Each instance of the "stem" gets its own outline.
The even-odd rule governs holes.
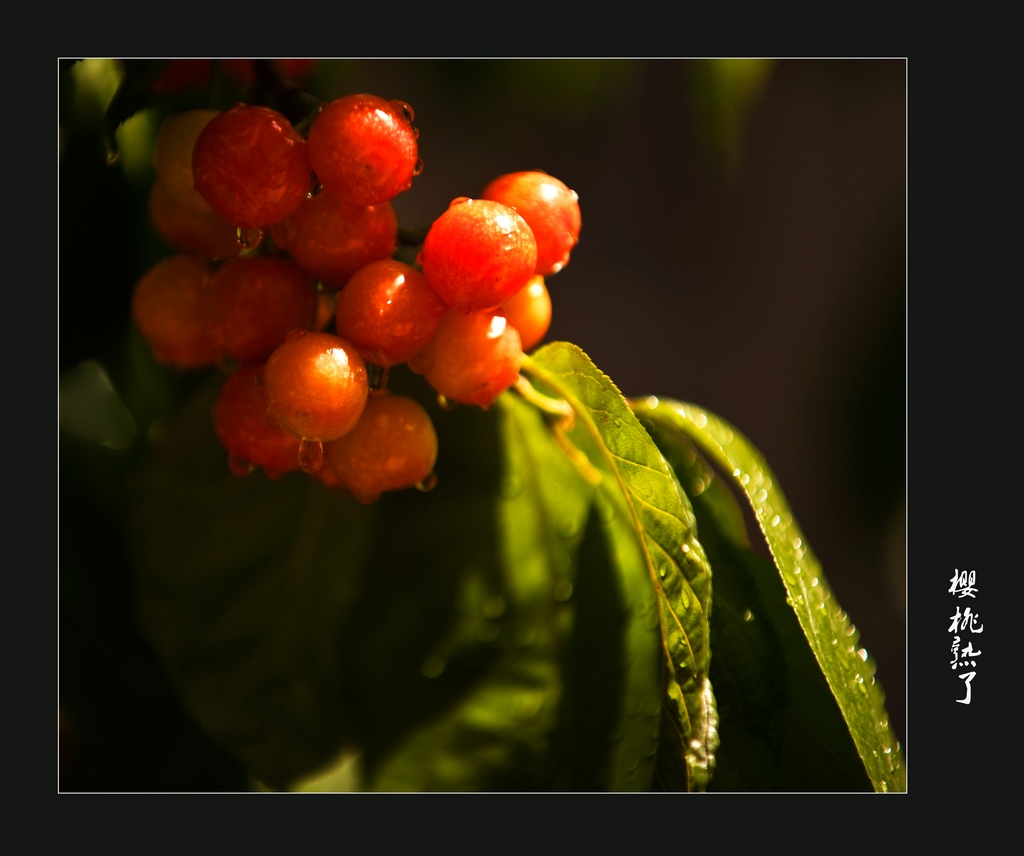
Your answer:
[[[575,418],[573,409],[569,402],[563,398],[553,398],[538,391],[524,375],[520,374],[514,386],[517,392],[526,400],[547,414],[557,417],[559,428],[564,431],[570,430],[574,423]],[[528,368],[527,362],[530,358],[526,357],[524,361],[524,368]]]
[[[554,398],[538,391],[524,375],[520,374],[514,386],[517,393],[543,413],[554,418],[550,422],[554,437],[565,453],[574,463],[588,482],[596,486],[602,479],[601,473],[590,461],[585,454],[569,440],[567,433],[575,425],[575,410],[567,398]],[[523,368],[529,372],[533,366],[530,357],[524,355]]]

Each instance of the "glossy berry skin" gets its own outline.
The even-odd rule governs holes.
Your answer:
[[[408,489],[421,483],[433,473],[438,453],[438,439],[430,416],[422,406],[412,398],[381,392],[371,396],[359,421],[351,431],[336,440],[324,444],[325,463],[322,480],[336,488],[349,491],[360,503],[371,504],[384,492]]]
[[[510,323],[514,324],[520,335],[523,352],[528,352],[542,341],[548,330],[552,316],[552,302],[543,277],[536,274],[519,292],[503,304],[503,310]]]
[[[317,296],[307,275],[291,259],[255,256],[231,258],[220,266],[210,281],[208,298],[212,339],[221,354],[242,362],[264,361],[284,340],[292,329],[311,329],[315,323],[317,308]]]
[[[410,265],[390,258],[369,263],[356,272],[337,294],[335,325],[339,335],[353,343],[368,362],[384,367],[391,367],[407,361],[418,353],[431,339],[447,307],[427,284],[422,274]]]
[[[412,124],[412,109],[403,102],[386,100],[373,94],[354,94],[339,98],[325,105],[311,125],[308,136],[308,150],[310,163],[318,179],[325,189],[356,205],[373,205],[390,200],[411,186],[412,179],[421,169],[418,153],[417,133]]]
[[[267,402],[264,389],[260,381],[263,367],[260,363],[242,364],[226,378],[219,391],[213,409],[213,418],[215,433],[228,454],[230,470],[238,476],[246,475],[259,466],[269,478],[276,479],[288,472],[298,470],[299,438],[283,428],[268,425],[266,419]]]
[[[270,419],[279,423],[298,437],[307,440],[329,441],[342,436],[354,427],[365,407],[369,391],[368,378],[364,360],[352,344],[333,334],[324,332],[292,331],[267,360],[263,377]]]
[[[522,171],[503,175],[490,182],[481,193],[482,198],[499,201],[515,209],[531,227],[537,243],[537,262],[535,272],[542,276],[549,276],[561,270],[569,261],[571,251],[578,242],[581,225],[581,214],[577,194],[558,179],[540,171]]]
[[[204,259],[194,255],[179,253],[158,261],[135,284],[131,300],[131,317],[150,346],[154,356],[161,363],[184,369],[204,367],[215,363],[219,355],[209,335],[208,286],[213,270]]]
[[[535,272],[537,256],[536,240],[526,221],[510,207],[495,201],[460,197],[430,226],[418,259],[427,282],[449,307],[463,314],[493,310],[521,289]]]
[[[210,205],[223,217],[236,226],[248,228],[268,227],[292,215],[304,202],[312,184],[312,174],[306,152],[306,141],[283,114],[264,106],[241,104],[221,113],[206,124],[196,139],[192,163],[195,186]]]
[[[280,247],[286,251],[298,265],[329,288],[339,289],[356,271],[369,262],[390,257],[397,245],[398,221],[393,206],[388,202],[368,206],[354,205],[324,190],[312,198],[305,201],[295,214],[273,227],[270,232]]]
[[[409,364],[412,370],[423,375],[434,390],[451,402],[489,407],[499,395],[515,383],[518,378],[523,356],[520,334],[501,312],[477,312],[464,314],[450,309],[442,318],[434,336],[428,344]]]

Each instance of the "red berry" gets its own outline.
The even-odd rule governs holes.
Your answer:
[[[524,288],[503,304],[503,311],[508,319],[520,333],[523,351],[529,351],[542,341],[550,325],[552,314],[552,303],[543,276],[535,275]]]
[[[568,263],[571,251],[578,241],[581,225],[581,215],[577,194],[559,180],[541,171],[523,171],[503,175],[490,182],[481,193],[483,198],[499,201],[515,209],[531,227],[537,242],[537,275],[548,276],[558,272]]]
[[[207,286],[213,271],[205,260],[197,256],[180,253],[158,261],[136,282],[131,299],[131,315],[158,361],[181,368],[196,368],[212,365],[219,357],[208,331]]]
[[[305,201],[295,214],[272,228],[271,233],[280,247],[288,252],[295,262],[312,276],[320,280],[329,288],[339,288],[358,270],[369,262],[390,257],[397,245],[398,217],[389,201],[369,206],[353,205],[325,190]]]
[[[518,379],[523,355],[519,333],[501,312],[475,312],[467,315],[450,309],[442,318],[434,336],[428,344],[409,364],[412,370],[424,375],[434,390],[452,402],[475,405],[486,408]]]
[[[285,473],[299,469],[299,438],[282,427],[272,428],[266,422],[267,400],[261,381],[262,363],[243,364],[224,381],[214,404],[213,417],[215,432],[229,455],[229,466],[236,475],[245,475],[260,466],[271,479],[276,479]]]
[[[358,348],[366,360],[379,366],[390,367],[407,361],[421,350],[433,336],[439,321],[448,308],[427,284],[422,274],[410,265],[390,258],[369,263],[356,272],[337,294],[336,327],[338,334],[350,341]]]
[[[433,473],[438,451],[438,439],[430,416],[422,406],[411,398],[382,392],[371,396],[357,425],[342,437],[324,444],[325,467],[325,483],[349,491],[361,504],[373,503],[382,492],[406,489],[422,484]]]
[[[365,406],[369,391],[367,373],[364,360],[352,344],[337,336],[326,332],[293,331],[268,358],[264,372],[264,384],[268,405],[268,415],[300,438],[308,440],[329,441],[341,436],[353,428]]]
[[[198,135],[193,153],[192,168],[196,188],[213,208],[232,224],[247,228],[269,227],[293,214],[304,202],[311,186],[312,176],[306,152],[306,141],[282,113],[263,106],[240,104],[211,119]]]
[[[310,163],[323,188],[356,205],[373,205],[390,200],[411,186],[412,179],[422,167],[418,154],[417,133],[412,124],[413,112],[405,102],[387,100],[372,94],[355,94],[339,98],[327,104],[314,119],[308,134],[308,150]]]
[[[500,202],[460,197],[430,226],[418,259],[427,282],[449,307],[463,313],[494,310],[523,287],[535,272],[537,256],[536,240],[526,221],[512,209]]]
[[[221,265],[210,281],[209,294],[212,339],[221,353],[242,362],[266,360],[292,329],[311,329],[315,322],[317,303],[316,294],[306,274],[288,258],[242,257],[229,259]]]

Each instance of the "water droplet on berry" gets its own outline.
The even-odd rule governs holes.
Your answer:
[[[443,410],[450,411],[456,409],[458,403],[450,400],[446,396],[439,394],[437,398],[438,406]]]
[[[432,472],[414,486],[416,490],[425,493],[429,492],[436,487],[438,480],[437,472]]]
[[[237,238],[239,246],[244,250],[256,249],[263,241],[265,234],[263,230],[259,228],[238,227],[237,232]]]
[[[324,459],[323,446],[321,440],[317,439],[312,439],[304,438],[300,441],[298,453],[298,461],[300,469],[307,473],[312,474],[317,472],[323,465]]]
[[[242,477],[246,476],[255,471],[256,467],[249,462],[233,456],[229,456],[228,463],[229,469],[235,476]]]
[[[452,208],[458,205],[467,203],[472,202],[472,198],[464,196],[460,196],[453,199],[449,204],[449,208]]]
[[[389,103],[396,111],[400,113],[402,117],[407,123],[412,124],[415,117],[414,109],[406,102],[397,99],[393,99]]]
[[[301,328],[297,328],[288,332],[285,337],[285,342],[290,343],[294,343],[306,335],[308,331]]]

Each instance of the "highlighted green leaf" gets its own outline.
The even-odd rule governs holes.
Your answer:
[[[717,473],[685,433],[660,420],[657,424],[640,417],[691,498],[701,540],[714,571],[714,605],[710,621],[712,652],[710,675],[718,707],[721,745],[717,754],[712,791],[866,792],[873,789],[841,712],[787,600],[784,585],[771,560],[754,550],[748,537],[747,522],[729,483]]]
[[[666,784],[704,791],[711,778],[718,741],[716,708],[708,674],[710,655],[708,620],[711,594],[710,568],[696,535],[692,510],[672,471],[614,384],[574,345],[559,342],[544,346],[525,362],[524,370],[541,393],[568,404],[572,419],[555,428],[563,433],[570,454],[580,453],[582,469],[597,477],[611,513],[621,516],[647,575],[642,587],[636,579],[624,579],[625,587],[641,599],[654,592],[652,607],[659,628],[664,655],[666,703],[671,715],[665,719],[660,736],[662,744],[676,746],[676,775],[670,775]],[[651,729],[659,730],[656,719]]]
[[[858,632],[835,599],[819,563],[796,522],[773,473],[748,439],[726,421],[692,404],[663,399],[650,398],[631,402],[637,415],[656,428],[684,433],[735,484],[751,505],[785,588],[787,601],[839,707],[873,788],[877,791],[905,791],[906,782],[902,751],[888,722],[883,691],[874,676],[875,666],[867,651],[858,645]]]

